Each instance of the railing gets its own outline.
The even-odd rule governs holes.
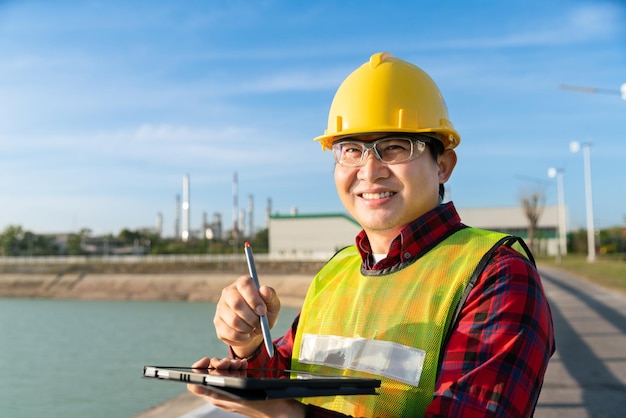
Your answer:
[[[44,265],[83,264],[97,263],[110,264],[158,263],[208,262],[208,263],[245,261],[244,254],[164,254],[162,255],[113,255],[91,256],[10,256],[0,257],[0,265],[35,265],[40,264]],[[333,252],[300,253],[293,252],[295,253],[275,254],[269,254],[265,253],[255,254],[255,258],[259,261],[285,262],[302,261],[326,261],[332,257]]]

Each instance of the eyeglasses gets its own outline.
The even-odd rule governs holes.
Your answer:
[[[422,154],[428,141],[425,141],[420,138],[393,135],[384,137],[373,141],[344,140],[333,143],[332,148],[335,160],[339,165],[350,167],[359,167],[364,165],[369,151],[372,150],[375,157],[380,161],[390,165],[406,162],[416,158]]]

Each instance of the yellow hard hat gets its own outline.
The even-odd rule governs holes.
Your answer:
[[[313,139],[320,142],[324,150],[331,149],[333,140],[341,136],[372,133],[392,133],[396,132],[417,133],[435,133],[446,149],[452,149],[460,143],[460,136],[449,120],[447,108],[441,92],[430,76],[420,68],[385,52],[373,54],[368,63],[364,64],[347,77],[337,90],[330,108],[328,120],[328,127],[322,135]]]

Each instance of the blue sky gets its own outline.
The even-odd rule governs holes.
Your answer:
[[[217,211],[227,226],[232,224],[232,177],[239,173],[239,207],[246,209],[248,196],[254,196],[254,226],[263,227],[268,198],[274,213],[288,214],[293,206],[302,214],[344,212],[334,189],[332,156],[311,140],[325,129],[329,105],[340,82],[375,52],[388,51],[421,67],[435,79],[447,100],[451,120],[463,138],[458,150],[459,162],[448,187],[458,208],[518,206],[521,194],[543,187],[548,205],[557,203],[556,181],[547,177],[549,167],[564,169],[564,192],[571,228],[585,228],[583,155],[569,152],[570,141],[590,142],[595,226],[601,228],[626,223],[626,101],[616,94],[590,94],[558,89],[562,84],[619,90],[626,81],[626,7],[622,1],[349,1],[59,1],[0,1],[0,228],[15,224],[35,232],[67,232],[89,227],[96,234],[154,226],[158,212],[162,214],[165,235],[174,233],[175,194],[182,194],[183,175],[191,176],[191,227],[199,229],[204,211],[210,220]]]

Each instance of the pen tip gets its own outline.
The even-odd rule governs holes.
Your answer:
[[[246,241],[245,244],[244,242],[245,247],[250,247],[250,243]]]

